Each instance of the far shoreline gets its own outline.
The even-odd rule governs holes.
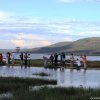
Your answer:
[[[44,67],[44,63],[43,59],[33,59],[35,60],[31,60],[30,63],[30,67]],[[87,69],[91,68],[91,69],[95,68],[93,69],[100,68],[100,61],[88,61],[87,64]],[[17,66],[21,66],[21,61],[19,60],[15,60],[13,61],[14,63],[13,65],[11,61],[9,65],[10,66],[14,66],[12,67]],[[59,65],[57,67],[53,65],[52,67],[50,64],[50,63],[49,61],[46,67],[47,68],[55,68],[60,67],[58,68],[62,67],[60,68],[64,67]],[[70,68],[71,70],[70,63],[67,59],[66,61],[66,64],[65,69],[68,68],[69,69]],[[3,61],[3,62],[0,66],[8,66],[6,63],[6,61]],[[25,66],[23,63],[23,68]],[[83,68],[82,66],[81,68]],[[28,66],[27,65],[27,67],[28,67]],[[74,68],[75,68],[75,67],[74,66]]]

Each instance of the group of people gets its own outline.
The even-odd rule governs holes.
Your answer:
[[[25,67],[29,66],[30,68],[30,62],[31,58],[30,57],[30,53],[22,53],[19,55],[21,67],[24,65],[25,65]],[[12,64],[13,66],[15,58],[14,55],[15,57],[14,53],[7,52],[6,57],[6,64],[8,65]],[[0,65],[2,65],[3,61],[3,56],[1,52],[0,54]]]
[[[58,53],[53,54],[55,55],[51,54],[50,57],[50,58],[43,56],[44,64],[44,66],[47,66],[48,62],[50,62],[50,65],[54,66],[58,66],[58,55],[59,57]],[[66,58],[65,53],[62,52],[60,55],[60,59],[61,57],[60,61],[60,65],[64,66],[65,64],[65,60]]]
[[[57,66],[58,64],[58,58],[59,54],[57,53],[53,54],[55,55],[51,55],[49,59],[50,59],[50,64],[53,65]],[[62,52],[60,55],[60,65],[63,66],[65,65],[66,56],[65,53]]]
[[[84,66],[85,70],[87,67],[87,59],[86,55],[81,55],[80,57],[76,58],[74,57],[73,53],[71,54],[69,59],[66,59],[66,54],[63,52],[61,53],[57,54],[59,53],[51,54],[49,58],[44,56],[43,55],[44,65],[45,66],[49,65],[48,64],[49,61],[50,63],[50,65],[53,66],[60,66],[65,67],[66,66],[68,62],[66,61],[70,61],[70,67],[75,67],[73,66],[77,65],[76,68],[79,69],[80,69],[81,66]],[[24,64],[26,68],[28,65],[30,68],[30,62],[31,58],[30,55],[31,57],[30,53],[20,53],[19,58],[20,56],[20,60],[21,68]],[[14,62],[14,59],[15,61],[14,56],[15,56],[14,53],[7,52],[6,57],[6,64],[9,64],[7,65],[12,64],[13,66]],[[3,56],[1,52],[0,54],[0,65],[1,65],[3,60]]]
[[[66,59],[66,54],[63,52],[59,54],[58,53],[52,54],[50,55],[50,58],[47,58],[47,57],[43,56],[43,59],[44,59],[44,66],[47,66],[48,62],[50,62],[50,65],[52,65],[52,66],[62,66],[62,67],[65,67],[66,65],[67,60],[70,61],[70,67],[74,67],[75,65],[75,64],[77,69],[80,69],[81,66],[84,66],[85,69],[87,68],[87,58],[86,55],[82,55],[81,56],[75,59],[74,55],[73,55],[73,53],[71,54],[69,59]],[[58,57],[59,56],[59,57]],[[59,58],[59,59],[58,59]]]
[[[81,55],[80,58],[75,59],[74,55],[72,53],[70,58],[71,66],[71,67],[75,66],[73,65],[76,64],[76,68],[79,69],[81,69],[79,68],[83,66],[85,70],[86,68],[87,70],[87,59],[86,55]]]
[[[7,52],[6,57],[6,64],[10,64],[12,57],[11,53],[9,52]],[[3,63],[3,58],[4,58],[2,53],[0,53],[0,65],[4,64]]]
[[[22,68],[23,64],[25,64],[25,67],[29,66],[30,68],[30,59],[31,61],[30,53],[21,53],[20,55],[21,65]]]

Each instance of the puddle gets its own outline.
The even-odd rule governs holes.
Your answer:
[[[39,68],[41,67],[34,67],[26,68],[22,68],[17,66],[11,67],[4,66],[0,67],[0,76],[5,77],[16,77],[31,78],[36,78],[47,79],[51,80],[52,79],[57,80],[57,86],[64,87],[79,87],[90,88],[88,87],[93,88],[100,88],[100,78],[97,76],[100,76],[100,70],[86,70],[86,71],[83,69],[82,69],[79,71],[78,71],[75,69],[72,70],[68,69],[64,69],[64,71],[60,71],[60,69],[55,70],[53,69],[46,69],[43,67]],[[33,75],[35,73],[45,73],[49,74],[49,76],[45,76]]]
[[[29,87],[29,90],[32,91],[38,91],[40,89],[47,87],[54,88],[59,86],[56,85],[43,85],[39,86]]]

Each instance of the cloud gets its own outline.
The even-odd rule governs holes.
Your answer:
[[[42,19],[30,16],[25,16],[27,17],[21,16],[11,15],[7,13],[7,14],[2,12],[0,16],[1,16],[0,25],[0,40],[2,41],[0,45],[1,48],[5,47],[6,48],[16,48],[14,47],[19,46],[23,48],[29,48],[45,46],[55,43],[65,41],[74,41],[81,38],[89,37],[100,36],[100,22],[90,22],[86,21],[68,20],[64,21],[60,20],[55,21],[55,20],[50,21],[46,21]],[[3,46],[1,45],[4,44]],[[3,20],[4,19],[6,20]]]
[[[59,34],[63,34],[70,33],[70,26],[68,25],[56,24],[50,24],[52,25],[48,25],[48,28],[50,32]]]
[[[5,40],[5,41],[9,41],[11,43],[8,45],[13,44],[14,48],[17,46],[24,48],[30,48],[37,47],[46,46],[51,44],[52,43],[48,41],[43,37],[42,36],[30,33],[31,34],[23,33],[7,33],[1,36],[3,36],[3,37],[0,37],[3,42],[4,39],[3,38],[4,36]]]
[[[51,45],[51,43],[47,41],[38,41],[36,42],[32,41],[18,40],[11,40],[12,44],[14,44],[16,46],[24,48],[32,48],[46,46]]]
[[[37,40],[42,40],[43,38],[38,35],[30,33],[27,34],[23,33],[18,33],[14,35],[16,39],[23,40],[34,40],[32,41]],[[8,35],[13,35],[11,33]]]
[[[60,0],[60,2],[68,3],[81,2],[100,2],[100,0]]]
[[[26,45],[24,40],[11,40],[12,43],[16,46],[24,47]]]
[[[0,20],[1,20],[5,19],[9,17],[9,14],[8,14],[4,12],[0,12]]]

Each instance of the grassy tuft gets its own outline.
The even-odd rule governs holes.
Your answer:
[[[31,75],[43,76],[51,76],[49,74],[42,72],[40,73],[34,73]]]

